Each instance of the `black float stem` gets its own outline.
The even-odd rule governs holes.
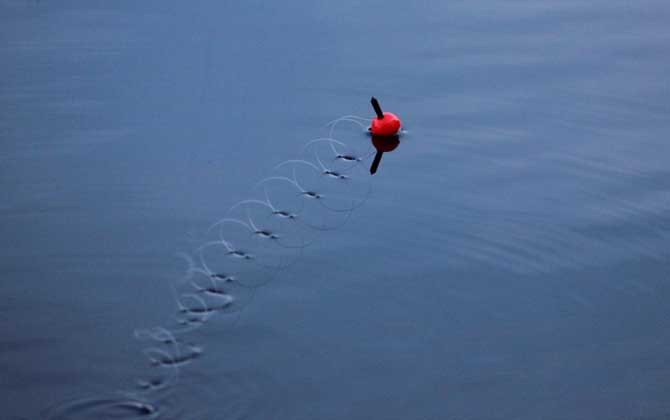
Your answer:
[[[372,97],[370,102],[379,120],[384,118],[384,115],[378,101],[375,97]]]

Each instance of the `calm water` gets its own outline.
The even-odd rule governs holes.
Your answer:
[[[668,166],[670,123],[670,4],[666,1],[575,1],[275,2],[77,1],[1,0],[0,5],[0,291],[0,418],[14,419],[164,418],[169,419],[424,419],[467,420],[552,419],[670,419],[670,173]],[[371,117],[370,95],[402,118],[407,131],[397,151],[385,154],[369,196],[344,224],[320,233],[289,268],[273,271],[273,280],[248,296],[242,312],[215,317],[180,341],[202,352],[177,369],[150,366],[142,351],[153,344],[134,338],[136,328],[175,327],[175,296],[184,284],[185,260],[175,255],[201,246],[209,228],[278,164],[299,154],[308,140],[329,135],[325,123],[346,114]],[[161,410],[157,414],[138,404],[137,380],[157,374],[162,379],[178,371],[178,379],[146,401]],[[349,145],[370,142],[363,132],[350,127],[337,137]]]

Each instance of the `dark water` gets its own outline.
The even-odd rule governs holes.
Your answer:
[[[670,5],[664,1],[301,2],[43,1],[0,0],[0,270],[0,406],[3,419],[165,418],[176,419],[659,419],[670,418],[670,259],[670,172],[667,168],[670,100]],[[346,114],[373,116],[367,100],[378,95],[385,109],[399,114],[407,130],[397,151],[385,154],[378,173],[371,180],[371,193],[344,224],[318,235],[289,268],[272,270],[272,281],[248,296],[242,312],[221,314],[180,340],[181,355],[195,355],[177,368],[151,366],[141,351],[163,344],[134,338],[136,328],[175,327],[175,300],[184,285],[185,260],[175,255],[202,245],[208,227],[238,201],[248,198],[259,180],[272,174],[274,165],[298,155],[308,140],[329,134],[325,123]],[[179,378],[155,394],[143,394],[135,382],[143,378],[171,379],[176,371]],[[355,125],[338,134],[347,145],[370,141]]]

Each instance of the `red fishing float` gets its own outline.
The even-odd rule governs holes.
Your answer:
[[[401,127],[400,119],[394,114],[390,112],[382,112],[381,108],[376,98],[372,97],[371,102],[377,116],[371,121],[370,131],[373,135],[384,136],[392,136],[397,134]]]
[[[372,135],[372,143],[377,151],[369,172],[374,175],[377,170],[383,154],[395,150],[399,144],[399,138],[398,134],[401,127],[400,119],[394,114],[389,112],[382,112],[381,108],[376,98],[372,96],[371,103],[377,116],[371,121],[371,125],[369,129]]]

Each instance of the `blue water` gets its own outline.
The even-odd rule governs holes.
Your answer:
[[[306,141],[328,134],[327,122],[347,114],[372,117],[369,96],[376,95],[385,109],[399,114],[406,130],[396,151],[385,154],[367,199],[344,224],[320,234],[289,268],[276,271],[273,281],[256,290],[240,313],[215,318],[188,336],[203,352],[181,369],[167,396],[153,400],[165,419],[428,419],[467,420],[552,419],[657,420],[670,418],[670,259],[670,172],[667,168],[670,100],[670,5],[663,1],[573,1],[277,2],[75,1],[0,0],[0,276],[0,419],[152,418],[128,403],[139,379],[155,371],[142,353],[148,343],[134,339],[135,329],[174,325],[176,287],[184,276],[185,264],[176,254],[200,246],[208,227],[273,171],[274,166],[301,153]],[[348,144],[370,140],[351,129],[340,134]]]

